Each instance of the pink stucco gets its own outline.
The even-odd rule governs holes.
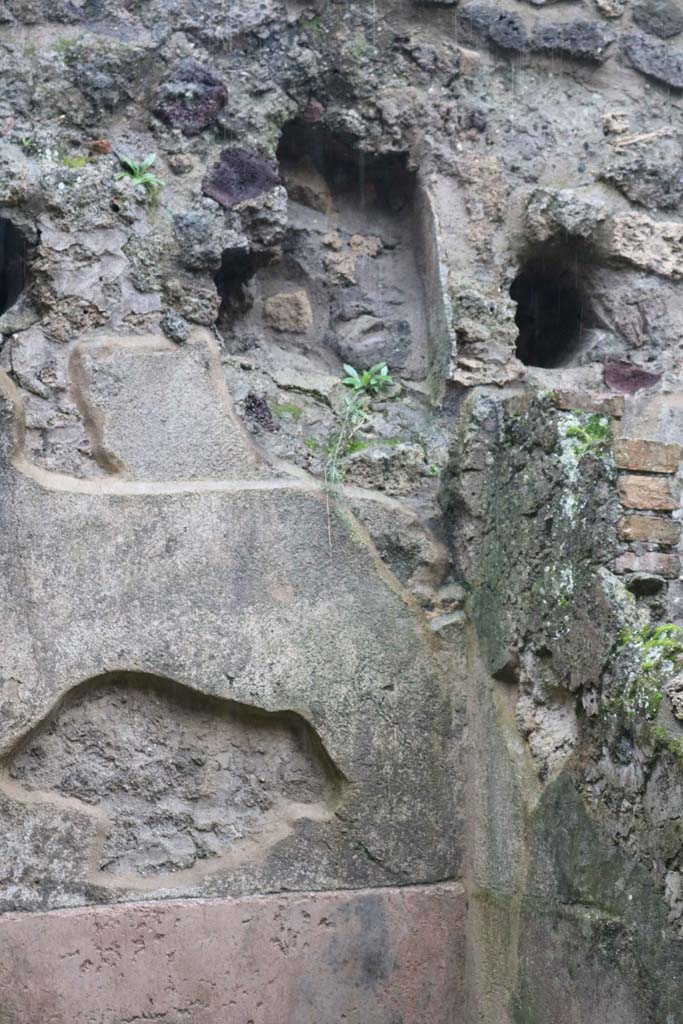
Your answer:
[[[465,901],[462,886],[451,885],[205,900],[184,900],[127,904],[32,914],[10,914],[0,918],[0,1024],[142,1024],[143,1020],[178,1024],[460,1024],[462,1015]]]

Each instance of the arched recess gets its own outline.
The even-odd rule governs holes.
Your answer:
[[[5,760],[0,781],[0,791],[31,806],[52,806],[65,815],[89,813],[96,821],[89,882],[145,889],[236,866],[246,858],[263,857],[270,846],[291,832],[299,819],[323,821],[331,817],[341,797],[344,781],[312,727],[294,711],[272,712],[196,691],[169,679],[135,671],[104,674],[74,687],[41,723],[19,742]]]

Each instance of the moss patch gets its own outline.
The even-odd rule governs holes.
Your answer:
[[[299,406],[291,402],[283,402],[272,405],[274,414],[280,418],[287,418],[298,422],[304,412]]]
[[[608,450],[612,440],[610,423],[607,417],[596,414],[591,414],[582,418],[580,422],[570,423],[565,430],[565,436],[573,441],[574,452],[578,460],[589,451],[599,455],[604,455]],[[575,416],[583,415],[575,412]]]
[[[607,710],[620,712],[631,718],[654,719],[661,705],[664,684],[683,667],[683,629],[670,623],[657,626],[647,625],[636,631],[626,630],[621,634],[619,641],[619,651],[622,658],[631,658],[636,663],[624,691],[609,702]]]

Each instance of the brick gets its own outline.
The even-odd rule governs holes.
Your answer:
[[[666,517],[660,516],[651,516],[631,515],[623,517],[618,524],[618,534],[620,539],[631,542],[636,541],[642,541],[667,546],[676,545],[680,537],[681,529],[680,524]]]
[[[683,451],[681,445],[647,440],[620,438],[614,442],[614,454],[616,465],[621,469],[633,470],[651,473],[673,474],[677,472]]]
[[[596,393],[572,389],[570,390],[557,390],[556,395],[556,404],[559,409],[567,411],[573,410],[604,415],[616,418],[622,418],[624,409],[624,396],[598,392]]]
[[[623,475],[618,482],[618,491],[621,502],[624,507],[631,509],[658,511],[672,511],[679,508],[680,498],[680,488],[675,488],[672,480],[666,477],[656,476],[645,476]]]
[[[634,573],[642,573],[656,575],[671,579],[677,578],[680,570],[680,560],[678,555],[650,552],[640,555],[631,552],[627,552],[617,557],[615,564],[615,572],[619,574]]]

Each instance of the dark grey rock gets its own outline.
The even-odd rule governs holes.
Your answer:
[[[525,52],[528,48],[528,36],[522,19],[517,15],[488,5],[474,3],[462,8],[460,12],[460,20],[466,26],[483,35],[490,41],[502,49],[518,52]]]
[[[187,322],[177,313],[173,310],[167,310],[162,320],[160,325],[165,335],[178,344],[181,344],[187,341],[189,334],[189,328]]]
[[[683,55],[672,53],[665,44],[652,41],[640,33],[628,33],[621,37],[621,50],[628,64],[645,75],[676,89],[683,89]]]
[[[409,323],[404,320],[385,321],[371,315],[363,315],[354,320],[343,324],[338,333],[330,332],[326,340],[330,343],[344,361],[359,366],[369,366],[385,360],[392,369],[400,369],[404,367],[410,352],[413,339]]]
[[[580,19],[552,24],[541,24],[535,29],[531,41],[531,50],[556,54],[576,59],[602,63],[606,58],[608,49],[616,37],[612,30],[597,22]]]
[[[181,253],[181,259],[184,266],[190,269],[200,269],[207,268],[216,270],[220,264],[222,247],[220,238],[217,237],[216,226],[210,215],[202,211],[190,211],[177,214],[174,219],[174,231]]]
[[[23,24],[32,25],[42,22],[56,22],[66,24],[74,24],[80,22],[84,19],[84,12],[81,5],[73,3],[69,0],[10,0],[6,5],[11,11],[17,21]]]
[[[376,302],[363,290],[358,286],[352,286],[348,288],[340,288],[333,294],[331,306],[331,316],[334,321],[341,321],[345,322],[354,320],[363,315],[377,316]]]
[[[664,139],[651,141],[644,146],[634,146],[615,154],[601,173],[602,179],[616,187],[632,201],[648,209],[676,209],[683,198],[683,164],[681,148],[674,139]]]
[[[644,31],[664,39],[673,37],[683,32],[683,12],[678,4],[668,0],[640,0],[633,8],[633,18],[637,25]]]

